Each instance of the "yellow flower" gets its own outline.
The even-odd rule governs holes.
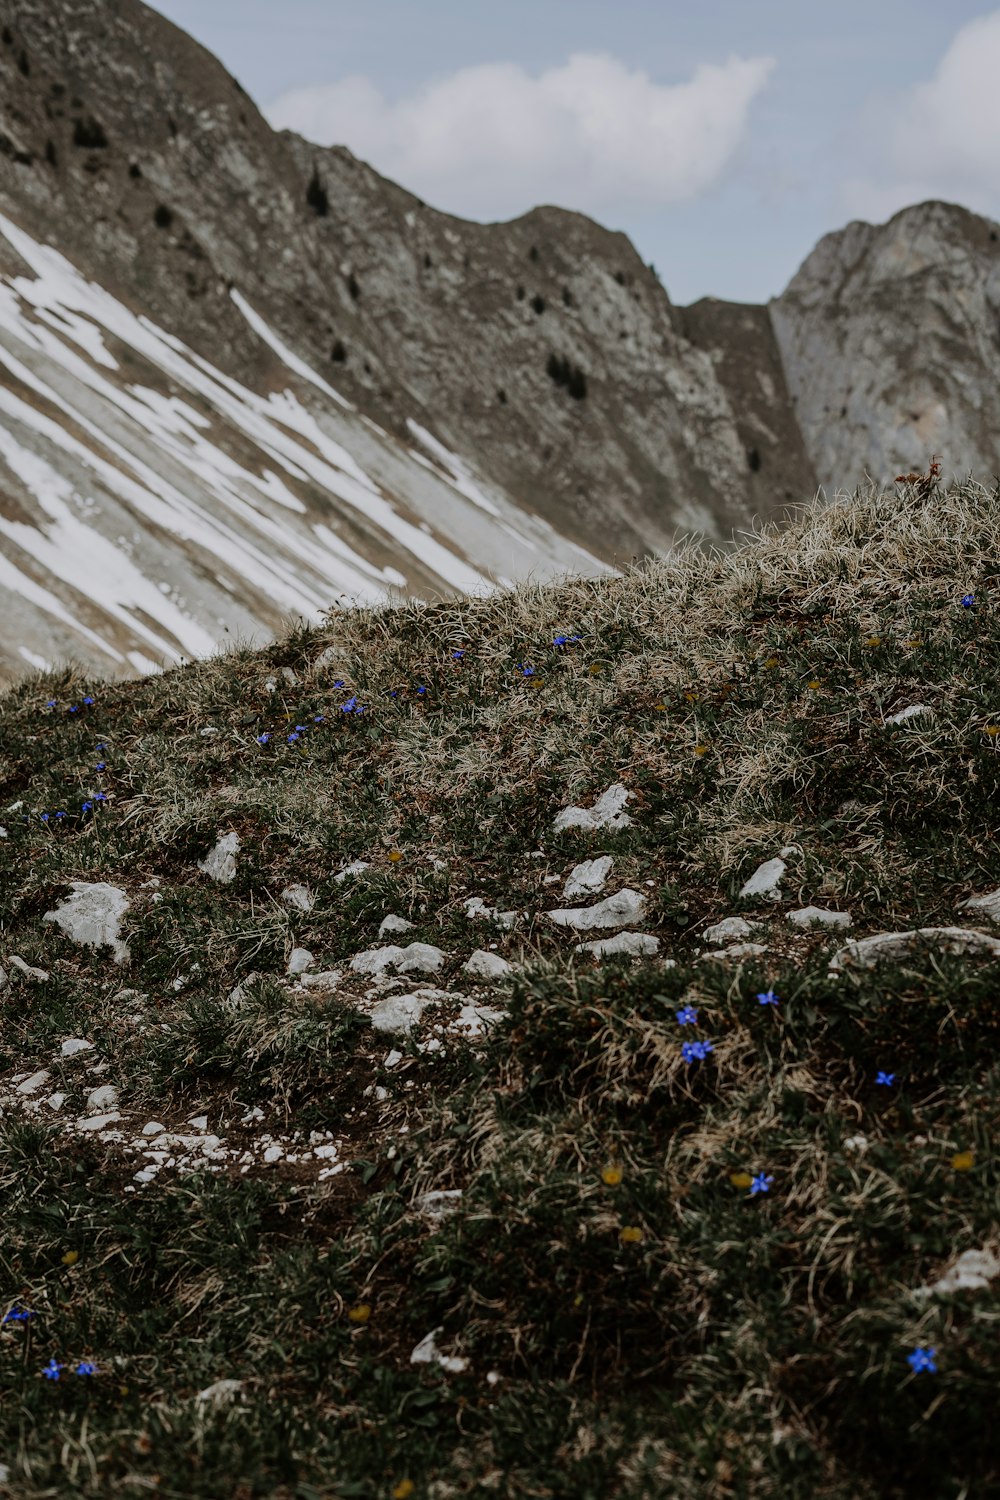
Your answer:
[[[922,642],[920,637],[913,637],[904,643],[907,646],[915,647],[920,645]]]
[[[395,1487],[393,1491],[393,1500],[406,1500],[413,1494],[415,1487],[413,1481],[408,1478],[404,1478]]]
[[[770,669],[778,666],[778,658],[775,656],[769,656],[764,662],[764,668]]]
[[[663,703],[659,703],[655,705],[656,711],[666,711],[666,705]]]
[[[689,691],[685,691],[684,696],[687,701],[698,701],[700,695],[696,692],[688,690]]]
[[[967,1171],[972,1168],[975,1154],[971,1151],[965,1151],[953,1155],[951,1159],[951,1167],[957,1171]]]
[[[818,679],[812,679],[807,683],[808,688],[815,690],[821,688],[821,681]]]
[[[734,1172],[729,1175],[729,1180],[733,1186],[739,1189],[745,1189],[751,1187],[753,1180],[751,1174],[744,1172]]]
[[[605,1184],[609,1186],[616,1186],[622,1181],[623,1173],[620,1165],[613,1163],[604,1167],[601,1174],[602,1179]]]
[[[864,643],[867,647],[874,647],[881,644],[881,637],[874,635],[867,638]]]
[[[695,755],[700,757],[704,755],[708,752],[709,746],[703,743],[699,743],[695,747],[694,751]]]
[[[369,1320],[371,1312],[371,1306],[367,1304],[361,1304],[350,1309],[348,1313],[348,1317],[350,1321],[357,1324],[361,1324],[365,1323]]]
[[[601,672],[602,668],[601,664],[597,663],[593,663],[589,668],[589,672],[592,674],[597,674]]]
[[[402,860],[403,856],[402,852],[396,849],[394,849],[389,852],[388,857],[391,862],[398,862]]]
[[[994,724],[990,724],[985,727],[984,732],[989,736],[994,737],[1000,734],[1000,726]]]
[[[643,1237],[643,1232],[640,1227],[632,1226],[624,1226],[620,1232],[620,1238],[623,1243],[638,1243],[642,1241]]]
[[[75,1250],[69,1250],[62,1257],[62,1264],[68,1267],[75,1265],[79,1258],[79,1251]]]

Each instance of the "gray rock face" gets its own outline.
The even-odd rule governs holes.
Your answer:
[[[984,482],[996,468],[1000,427],[1000,348],[992,334],[1000,318],[1000,225],[953,204],[931,201],[907,207],[879,227],[857,221],[822,238],[781,295],[767,305],[798,424],[820,486],[841,486],[866,470],[877,483],[888,483],[900,472],[925,470],[931,452],[943,455],[942,480],[971,473]]]

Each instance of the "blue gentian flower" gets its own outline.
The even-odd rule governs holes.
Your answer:
[[[907,1360],[914,1372],[927,1371],[931,1373],[936,1373],[937,1369],[934,1359],[936,1352],[936,1347],[917,1347],[907,1356]]]
[[[698,1010],[691,1006],[686,1006],[675,1013],[678,1021],[681,1025],[690,1024],[697,1024]]]
[[[696,1059],[703,1060],[710,1051],[714,1050],[711,1042],[705,1041],[698,1041],[682,1044],[682,1056],[687,1063]]]
[[[357,702],[357,697],[354,695],[342,705],[342,712],[351,712],[354,708]]]
[[[58,1380],[60,1377],[60,1372],[65,1366],[57,1362],[54,1357],[50,1359],[49,1364],[42,1370],[45,1377],[52,1380]]]
[[[418,695],[421,695],[425,694],[427,690],[425,686],[420,686],[417,690]]]
[[[875,1082],[879,1085],[891,1085],[895,1078],[895,1074],[882,1071],[878,1071]]]
[[[93,1363],[89,1361],[81,1361],[76,1368],[75,1372],[77,1375],[88,1376],[93,1375],[97,1373],[97,1366]]]
[[[271,739],[271,732],[266,732],[257,737],[257,743],[265,744]]]
[[[750,1195],[752,1196],[759,1192],[768,1192],[774,1176],[761,1173],[753,1178],[750,1190]]]
[[[522,675],[526,676],[534,675],[534,668],[523,664],[521,664]]]
[[[27,1320],[36,1316],[35,1312],[27,1309],[20,1308],[16,1306],[5,1314],[2,1320],[3,1326],[9,1322],[26,1322]]]
[[[464,657],[465,651],[463,650],[457,650],[452,652],[453,658],[460,659]]]
[[[559,635],[554,638],[553,643],[555,645],[560,645],[571,642],[578,641],[582,639],[579,635],[573,637],[569,637],[564,635]]]
[[[775,1006],[778,1004],[779,998],[772,989],[765,993],[757,993],[758,1002],[762,1005],[770,1005]]]
[[[974,603],[974,595],[970,593],[962,597],[961,604],[962,602],[963,607],[968,608],[972,607]]]
[[[92,705],[95,699],[91,696],[85,696],[83,699],[83,703],[87,705]]]

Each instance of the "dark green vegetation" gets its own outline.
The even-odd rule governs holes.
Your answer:
[[[159,1178],[129,1194],[135,1160],[4,1105],[0,1120],[0,1307],[36,1311],[0,1331],[0,1454],[13,1496],[328,1497],[787,1497],[791,1500],[976,1499],[1000,1494],[998,1280],[984,1289],[915,1299],[961,1251],[998,1245],[1000,1081],[997,963],[935,949],[836,978],[826,966],[847,939],[923,926],[997,927],[957,903],[1000,887],[996,832],[1000,736],[999,495],[968,485],[945,492],[855,495],[723,558],[685,552],[614,579],[573,580],[456,602],[335,612],[321,629],[290,628],[280,641],[119,686],[84,680],[72,670],[30,676],[0,700],[0,958],[11,979],[1,998],[0,1081],[48,1065],[66,1035],[90,1038],[134,1118],[230,1117],[257,1103],[269,1125],[337,1131],[353,1167],[321,1183],[285,1167]],[[509,1015],[485,1040],[423,1053],[402,1037],[400,1066],[384,1068],[387,1044],[343,997],[303,1002],[280,980],[292,945],[306,945],[330,969],[379,944],[379,922],[394,911],[450,956],[433,984],[469,993],[461,963],[489,943],[522,969],[485,989]],[[605,895],[628,885],[651,898],[641,929],[660,938],[660,958],[597,961],[547,918],[574,863],[613,853]],[[75,944],[43,917],[73,881],[109,881],[128,892],[129,964]],[[551,830],[562,807],[587,805],[618,779],[634,792],[623,831]],[[763,923],[761,955],[699,964],[704,926],[736,913]],[[744,881],[784,845],[795,845],[779,902],[737,896]],[[220,886],[196,869],[219,834],[241,835],[236,880]],[[852,913],[851,932],[793,929],[784,914],[810,903]],[[413,1209],[423,1191],[462,1188],[459,1210],[434,1225]],[[431,1329],[466,1371],[410,1363],[410,1352]],[[522,913],[515,929],[465,917],[464,898]],[[277,898],[288,882],[305,882],[318,898],[312,912],[290,911]],[[196,1394],[223,1378],[244,1382],[237,1399],[215,1409]],[[130,1023],[124,986],[149,995],[151,1022]],[[43,1377],[49,1359],[96,1364],[97,1374]],[[263,974],[236,1009],[222,1000],[252,970]],[[934,710],[892,726],[883,720],[916,702]],[[683,1042],[711,1040],[704,1061],[684,1062]],[[355,858],[371,868],[340,885],[332,877]],[[13,953],[50,976],[34,981],[9,965]],[[932,1370],[910,1368],[914,1349],[935,1349]]]

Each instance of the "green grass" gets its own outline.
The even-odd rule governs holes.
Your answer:
[[[0,700],[0,957],[10,982],[0,996],[0,1307],[36,1313],[0,1329],[0,1495],[203,1497],[618,1497],[977,1500],[1000,1493],[996,1419],[1000,1277],[986,1289],[915,1299],[962,1250],[1000,1247],[1000,1025],[996,960],[955,956],[941,944],[837,978],[827,964],[848,939],[919,927],[999,928],[957,903],[1000,887],[996,824],[1000,780],[999,496],[971,483],[949,489],[856,494],[721,556],[683,550],[617,577],[522,586],[484,598],[331,613],[324,624],[133,683],[101,683],[68,668],[23,679]],[[131,1127],[203,1114],[219,1136],[330,1131],[349,1168],[318,1182],[316,1162],[133,1177],[142,1161],[116,1141],[62,1130],[98,1083],[113,1083]],[[437,1052],[376,1032],[356,1004],[370,984],[347,967],[358,951],[413,939],[445,950],[443,970],[407,978],[504,1010],[506,1018],[474,1042],[444,1032]],[[547,910],[594,901],[627,886],[645,894],[657,958],[596,960],[573,945],[612,934],[556,927]],[[128,894],[126,964],[42,921],[77,881],[108,881]],[[551,831],[561,808],[592,803],[615,780],[629,787],[630,828]],[[735,914],[761,923],[762,954],[699,964],[703,927]],[[282,977],[294,945],[344,976],[335,993],[306,995]],[[615,863],[599,896],[562,899],[572,866],[605,852]],[[63,1108],[21,1109],[11,1079],[46,1066]],[[747,878],[789,844],[781,901],[738,896]],[[234,882],[217,884],[196,866],[228,830],[242,838]],[[851,929],[798,931],[785,914],[811,904],[852,913]],[[504,980],[470,983],[461,965],[489,945],[517,967]],[[432,1222],[415,1203],[424,1191],[461,1188],[458,1211]],[[464,1372],[409,1361],[430,1330]],[[468,897],[521,914],[514,928],[465,916]],[[236,1399],[213,1408],[197,1394],[221,1379],[243,1382]],[[279,900],[288,883],[307,884],[317,901],[308,913]],[[377,934],[387,912],[414,923],[404,936]],[[935,710],[893,726],[883,720],[914,702]],[[937,1369],[914,1372],[906,1356],[931,1346]],[[94,1051],[63,1060],[63,1038],[87,1037]],[[683,1042],[711,1040],[704,1060],[684,1062]],[[340,884],[333,877],[356,858],[371,867]]]

